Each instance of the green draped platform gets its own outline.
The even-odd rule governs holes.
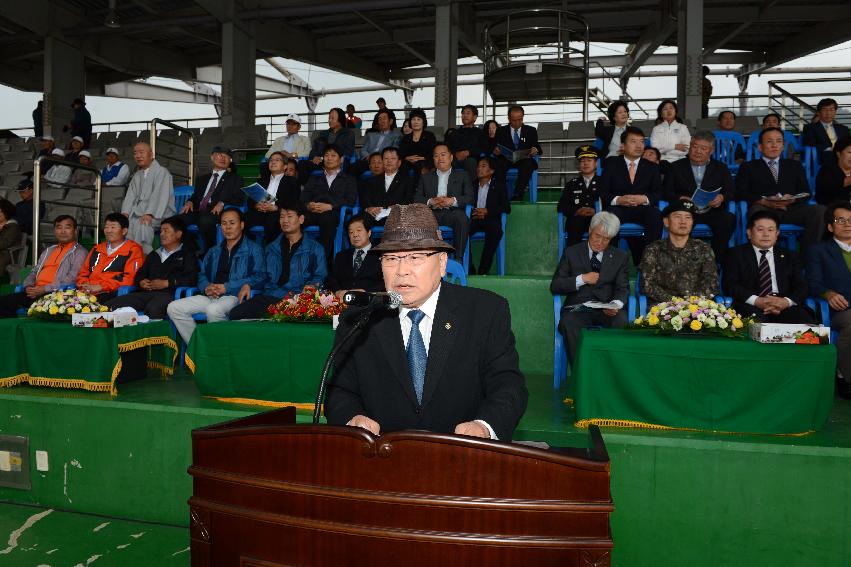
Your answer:
[[[0,388],[25,383],[36,386],[83,389],[91,391],[116,393],[115,382],[122,368],[121,353],[150,346],[147,362],[148,368],[156,368],[165,374],[172,374],[177,347],[171,335],[171,327],[166,321],[159,321],[119,328],[75,328],[69,323],[19,318],[0,320],[0,339],[3,345],[3,354],[0,358]]]
[[[836,353],[833,345],[762,344],[748,339],[741,340],[711,337],[659,336],[650,331],[604,330],[583,332],[578,351],[574,382],[577,425],[586,426],[591,423],[606,426],[667,428],[766,434],[803,434],[818,430],[824,425],[832,407]]]

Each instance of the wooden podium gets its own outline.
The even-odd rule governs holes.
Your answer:
[[[295,425],[295,409],[289,407],[193,431],[193,464],[189,470],[195,484],[190,503],[192,567],[223,566],[256,567],[310,566],[431,566],[609,566],[612,545],[608,515],[613,511],[609,484],[610,462],[598,428],[591,426],[592,447],[544,450],[522,445],[416,431],[397,432],[376,437],[358,428],[323,425]]]

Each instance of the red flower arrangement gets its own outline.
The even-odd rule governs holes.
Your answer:
[[[279,302],[269,306],[267,310],[269,319],[279,322],[331,322],[334,315],[339,315],[346,306],[332,293],[318,289],[312,286],[305,286],[301,293],[290,292]]]

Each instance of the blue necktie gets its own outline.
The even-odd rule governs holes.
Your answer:
[[[518,130],[514,130],[513,143],[514,141],[515,148],[519,148],[521,142]]]
[[[407,350],[407,355],[409,368],[417,400],[421,405],[427,361],[427,354],[424,343],[423,337],[418,326],[420,322],[425,316],[424,312],[417,310],[410,310],[407,315],[412,320],[412,326],[408,341]]]

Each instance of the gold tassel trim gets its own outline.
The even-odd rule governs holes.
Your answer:
[[[149,337],[125,343],[120,343],[118,346],[119,352],[122,353],[148,346],[159,345],[164,345],[176,352],[179,351],[175,341],[171,337],[165,336],[158,336],[156,337]]]
[[[193,360],[192,360],[187,351],[184,355],[184,361],[186,365],[192,373],[193,374],[197,373],[196,372],[196,366]]]
[[[173,375],[174,371],[173,367],[167,365],[156,361],[147,361],[147,368],[155,369],[160,371],[161,375],[165,378]]]
[[[227,398],[212,396],[206,396],[221,402],[249,405],[254,405],[279,408],[284,407],[293,406],[298,409],[307,410],[314,410],[314,403],[302,403],[282,402],[241,398]],[[324,404],[321,409],[324,413]]]
[[[43,386],[57,388],[81,389],[93,392],[111,392],[112,388],[112,384],[107,382],[91,382],[81,379],[63,379],[36,377],[30,377],[26,379],[30,385],[37,386]]]
[[[573,398],[565,398],[563,401],[563,403],[571,407],[575,407],[575,402]]]
[[[612,419],[593,418],[589,419],[578,420],[574,425],[579,428],[586,428],[590,425],[596,425],[600,427],[608,427],[631,428],[673,431],[703,432],[726,435],[767,435],[788,437],[799,437],[808,435],[815,432],[815,430],[809,430],[804,432],[794,433],[777,433],[779,434],[725,431],[691,428],[673,427],[637,421]]]
[[[0,379],[0,388],[14,386],[27,381],[28,375],[25,373],[23,373],[18,375],[6,378]]]

